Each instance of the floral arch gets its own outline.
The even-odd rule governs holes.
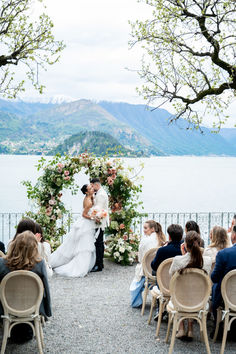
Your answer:
[[[31,217],[43,227],[45,238],[49,240],[53,249],[59,246],[61,238],[66,232],[68,225],[71,223],[72,219],[63,220],[65,215],[69,213],[61,200],[63,189],[68,188],[75,194],[78,190],[78,185],[75,184],[75,175],[84,169],[89,178],[99,177],[109,196],[110,220],[110,225],[106,230],[106,239],[108,242],[107,253],[114,261],[123,265],[130,264],[134,262],[138,248],[139,238],[132,230],[135,221],[141,214],[137,211],[137,207],[142,203],[138,201],[138,195],[141,191],[142,186],[134,183],[128,176],[128,172],[132,171],[131,167],[126,172],[122,162],[119,158],[111,159],[107,156],[96,158],[95,156],[84,153],[76,157],[67,156],[63,157],[57,155],[48,162],[43,156],[39,161],[37,167],[42,173],[38,180],[34,187],[29,180],[23,182],[27,189],[28,198],[34,202],[37,212],[26,212],[27,216]]]

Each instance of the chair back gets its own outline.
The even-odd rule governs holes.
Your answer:
[[[194,268],[189,268],[184,270],[183,274],[179,274],[179,272],[176,272],[171,279],[170,284],[170,289],[171,299],[175,309],[181,312],[197,312],[201,310],[201,309],[205,309],[211,292],[211,281],[209,277],[203,270]]]
[[[143,258],[142,263],[143,271],[144,275],[150,279],[152,279],[156,278],[156,277],[152,275],[152,271],[151,264],[152,260],[154,259],[158,248],[153,248],[149,250],[145,253],[145,254]]]
[[[157,272],[157,281],[159,288],[161,292],[164,296],[170,296],[170,285],[171,275],[169,274],[169,270],[171,266],[173,259],[174,258],[169,258],[165,260],[159,265]]]
[[[225,309],[229,310],[229,309],[235,312],[236,312],[236,269],[227,273],[224,277],[221,284],[221,290],[222,296],[224,300],[225,305]]]
[[[26,317],[32,314],[39,314],[39,309],[43,296],[44,289],[42,281],[38,275],[30,271],[22,270],[14,271],[7,274],[2,280],[0,290],[0,296],[2,305],[4,310],[4,315],[9,314],[20,317]]]

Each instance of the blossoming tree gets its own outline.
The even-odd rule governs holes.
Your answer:
[[[110,219],[110,224],[106,231],[108,247],[106,251],[111,258],[116,262],[124,265],[133,263],[136,257],[136,253],[138,249],[139,237],[133,232],[132,227],[140,213],[136,210],[141,202],[138,202],[138,195],[141,191],[141,185],[137,185],[128,177],[128,171],[125,171],[122,161],[118,159],[111,160],[106,156],[100,158],[84,153],[76,157],[73,157],[56,155],[51,161],[47,162],[45,158],[40,159],[37,167],[42,173],[38,180],[34,187],[29,180],[22,183],[27,187],[27,194],[29,199],[33,200],[37,210],[36,212],[27,212],[27,216],[31,217],[43,227],[45,236],[50,241],[51,245],[54,249],[59,246],[61,238],[66,232],[67,227],[71,222],[70,218],[65,221],[65,217],[68,213],[61,199],[64,188],[69,188],[74,195],[78,190],[78,186],[75,183],[75,175],[83,169],[90,178],[99,177],[102,185],[106,188],[109,195]],[[133,171],[129,167],[129,172]]]

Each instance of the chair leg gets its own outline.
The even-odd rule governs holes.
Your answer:
[[[211,354],[208,338],[207,332],[207,328],[206,315],[203,315],[202,322],[203,335],[206,348],[208,354]]]
[[[38,346],[39,353],[42,354],[43,354],[41,339],[40,332],[40,327],[39,329],[40,324],[39,322],[40,320],[36,318],[34,321],[35,329],[35,334]]]
[[[166,335],[165,342],[168,343],[170,330],[171,324],[172,323],[171,316],[172,316],[170,312],[169,311],[168,318],[168,324],[167,331]]]
[[[164,312],[165,303],[165,301],[164,303],[161,299],[159,302],[159,313],[157,325],[156,332],[156,337],[158,337],[160,329],[161,322],[162,318],[163,310]]]
[[[175,340],[177,329],[177,315],[174,316],[173,326],[172,333],[171,342],[169,350],[169,354],[172,354],[174,346]]]
[[[39,324],[40,336],[42,348],[44,348],[44,338],[43,334],[42,323],[40,322]]]
[[[148,322],[149,325],[151,322],[153,311],[153,309],[155,305],[156,301],[156,297],[152,296],[152,299],[150,311]]]
[[[10,324],[8,320],[4,319],[3,322],[3,337],[1,349],[1,354],[4,354],[5,352],[7,342],[9,331],[9,326]]]
[[[215,331],[213,339],[214,344],[215,342],[216,341],[219,329],[219,325],[222,317],[222,312],[220,308],[218,308],[217,311],[217,318]]]
[[[145,283],[145,287],[143,297],[143,302],[142,306],[141,315],[143,316],[146,303],[147,296],[148,292],[148,280],[146,279]]]
[[[224,354],[224,352],[227,336],[228,329],[229,317],[229,313],[227,313],[225,317],[224,326],[223,336],[222,341],[220,354]]]

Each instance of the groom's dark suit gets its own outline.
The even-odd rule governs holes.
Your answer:
[[[108,217],[105,219],[103,219],[101,224],[99,228],[100,231],[95,243],[96,251],[96,261],[95,266],[99,269],[97,270],[102,270],[103,266],[104,246],[104,241],[103,236],[104,238],[104,232],[105,228],[108,224]],[[97,192],[94,199],[94,205],[100,207],[100,208],[108,211],[108,198],[107,194],[103,188],[101,187]],[[99,229],[95,230],[98,231],[98,230]]]

